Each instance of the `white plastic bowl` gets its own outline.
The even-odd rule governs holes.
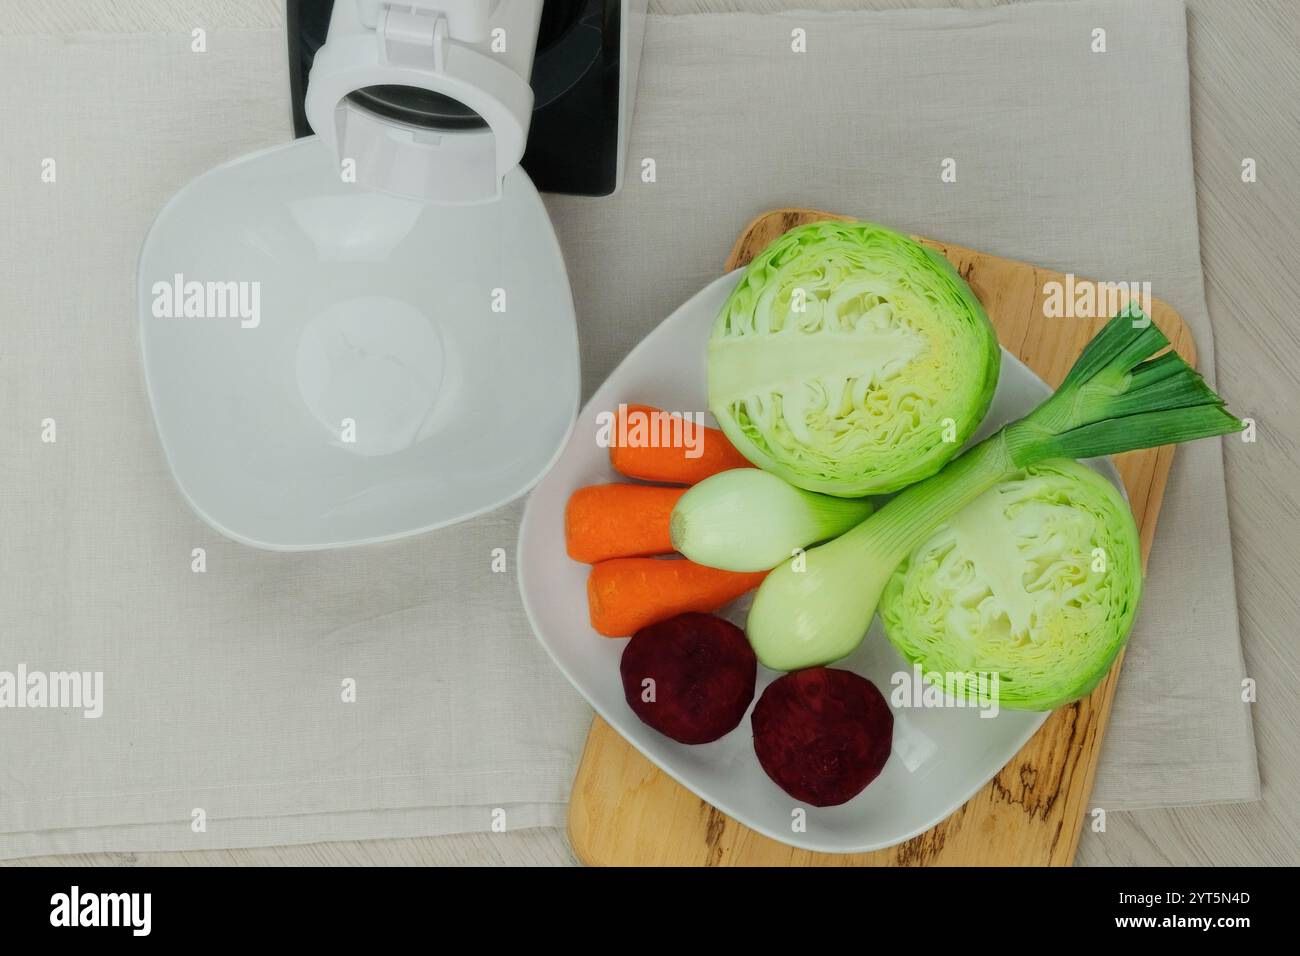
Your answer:
[[[183,495],[206,522],[238,542],[278,550],[316,549],[383,540],[434,529],[494,509],[526,491],[549,466],[571,430],[580,388],[575,318],[566,271],[546,210],[526,174],[517,168],[506,177],[501,200],[480,206],[436,206],[366,191],[343,181],[325,145],[313,136],[220,166],[185,186],[158,215],[141,251],[138,281],[141,342],[148,390],[163,448]],[[190,283],[203,294],[204,317],[164,316]],[[222,308],[221,292],[243,294],[247,309]]]

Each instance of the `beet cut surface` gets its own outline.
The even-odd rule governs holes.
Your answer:
[[[707,613],[686,613],[637,631],[625,648],[619,666],[627,704],[644,723],[668,737],[685,744],[701,744],[719,739],[739,725],[754,696],[757,667],[757,659],[743,632],[736,625]],[[654,701],[643,700],[646,678],[654,680]]]
[[[785,674],[767,687],[751,715],[756,756],[768,776],[789,795],[804,803],[820,807],[840,805],[853,798],[878,776],[891,753],[893,716],[881,692],[868,680],[845,670],[817,667]]]

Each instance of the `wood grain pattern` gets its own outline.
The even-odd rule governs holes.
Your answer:
[[[957,812],[931,830],[894,847],[866,854],[832,855],[796,849],[755,833],[704,802],[653,765],[598,716],[594,721],[570,798],[569,837],[576,855],[594,865],[831,865],[840,866],[989,865],[1070,865],[1075,855],[1122,657],[1090,697],[1056,711],[1011,762]],[[979,295],[1004,345],[1055,388],[1104,319],[1044,319],[1045,285],[1066,280],[1062,274],[952,245],[920,239],[945,255]],[[1174,445],[1124,454],[1115,458],[1140,530],[1144,565],[1151,546]],[[760,215],[742,232],[725,265],[725,272],[745,264],[788,229],[808,222],[845,217],[812,210],[782,209]],[[1193,365],[1196,357],[1191,335],[1176,310],[1153,298],[1150,314],[1178,351]]]

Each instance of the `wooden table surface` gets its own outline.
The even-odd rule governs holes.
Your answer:
[[[1076,862],[1082,865],[1300,864],[1300,692],[1284,689],[1300,686],[1300,586],[1300,415],[1300,317],[1295,314],[1300,298],[1300,3],[1295,0],[1189,0],[1193,145],[1207,299],[1215,331],[1219,390],[1261,425],[1257,444],[1225,443],[1228,491],[1242,635],[1248,675],[1270,677],[1253,713],[1264,796],[1260,803],[1108,814],[1106,833],[1083,832]],[[562,831],[542,829],[507,833],[182,853],[94,854],[13,861],[18,865],[96,864],[321,865],[549,865],[574,863]],[[283,0],[116,0],[6,0],[0,13],[0,35],[154,31],[193,27],[273,27],[283,25]],[[990,7],[1005,0],[651,0],[651,11],[670,14],[727,11],[775,12],[785,9],[887,9],[923,6]],[[1243,189],[1239,164],[1246,155],[1257,159],[1259,183]]]

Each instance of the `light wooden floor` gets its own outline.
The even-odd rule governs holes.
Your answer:
[[[1249,674],[1272,676],[1271,687],[1300,687],[1300,581],[1300,416],[1300,172],[1300,2],[1296,0],[1187,0],[1191,38],[1193,141],[1207,298],[1217,337],[1219,387],[1238,409],[1262,422],[1257,444],[1226,443],[1228,482],[1242,632]],[[1300,863],[1300,692],[1258,701],[1254,718],[1265,799],[1260,804],[1108,814],[1106,834],[1083,833],[1077,862],[1088,865],[1251,864]],[[68,864],[521,865],[572,863],[573,858],[560,831],[538,830],[509,834],[337,843],[244,850],[135,854],[102,854],[17,860],[18,865]],[[151,31],[194,26],[263,27],[283,24],[283,0],[115,0],[6,0],[0,13],[0,34]],[[651,10],[664,13],[955,6],[973,8],[999,5],[1003,0],[651,0]],[[1242,188],[1239,165],[1243,156],[1256,157],[1260,177],[1285,186],[1266,190]],[[1284,205],[1264,198],[1290,196]]]

